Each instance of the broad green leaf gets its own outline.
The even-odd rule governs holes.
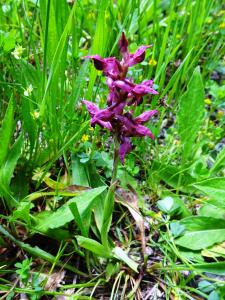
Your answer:
[[[182,218],[187,217],[191,215],[190,211],[188,210],[185,204],[181,198],[177,195],[169,191],[163,191],[161,195],[162,198],[163,199],[157,202],[158,207],[163,211],[163,207],[166,209],[168,211],[164,211],[166,212],[172,215],[178,215]],[[162,208],[162,206],[159,207],[160,203],[160,201],[164,201],[160,204],[164,204]],[[168,206],[169,203],[170,203],[171,207],[170,208]],[[169,202],[168,204],[168,200]],[[166,207],[165,205],[166,203]]]
[[[130,258],[129,257],[124,251],[124,250],[119,247],[115,247],[112,251],[115,258],[116,258],[122,261],[128,265],[131,269],[138,273],[138,268],[139,264],[134,261]]]
[[[75,202],[77,205],[78,210],[81,217],[81,219],[87,215],[90,211],[92,209],[97,196],[103,192],[106,188],[107,187],[101,187],[90,190],[84,192],[78,196],[71,199],[54,212],[52,212],[50,216],[48,216],[45,218],[41,218],[41,220],[39,220],[38,225],[35,227],[37,231],[45,232],[49,229],[59,228],[59,227],[63,226],[74,219],[73,213],[71,211],[69,206],[70,204]],[[39,216],[38,214],[36,217],[37,221],[38,221]],[[42,212],[41,214],[40,212],[40,218],[41,216]]]
[[[77,241],[80,246],[96,254],[101,257],[111,258],[112,256],[112,255],[107,248],[106,249],[103,245],[96,241],[92,239],[81,236],[76,236]]]
[[[198,130],[199,130],[204,117],[204,87],[203,85],[199,66],[194,71],[192,76],[188,85],[187,91],[181,96],[179,104],[179,109],[177,117],[178,125],[178,131],[183,147],[183,158],[186,159],[190,157],[192,148],[196,139]]]
[[[221,295],[220,297],[219,293],[215,290],[213,291],[209,294],[208,300],[221,300]]]
[[[84,217],[82,218],[79,212],[76,202],[69,204],[69,207],[74,217],[74,219],[80,230],[82,235],[87,238],[90,225],[91,212]]]
[[[213,218],[207,217],[201,217],[195,216],[197,217],[189,217],[182,220],[179,223],[184,226],[186,230],[183,236],[177,239],[176,239],[175,243],[178,245],[189,249],[196,250],[204,249],[211,246],[216,243],[219,243],[225,241],[225,220],[221,220]]]
[[[2,126],[0,130],[0,140],[1,144],[0,149],[0,168],[5,160],[9,150],[9,148],[11,137],[13,130],[13,125],[14,121],[13,117],[14,113],[13,105],[13,101],[12,96],[8,104],[8,105],[4,118],[2,122]]]
[[[197,213],[201,216],[211,217],[219,219],[225,219],[225,208],[222,208],[215,205],[210,204],[206,204],[199,209],[199,213]]]
[[[225,242],[224,242],[220,244],[201,251],[202,256],[207,257],[215,258],[216,257],[224,257],[225,259]]]
[[[185,192],[193,192],[194,190],[191,184],[196,181],[195,180],[192,176],[183,170],[175,166],[170,165],[161,163],[160,161],[155,160],[153,161],[152,170],[156,173],[154,174],[157,179],[165,181],[167,184],[174,188],[178,188],[179,186],[179,190]]]
[[[218,275],[225,275],[225,262],[217,262],[213,263],[207,263],[193,264],[192,266],[199,271],[204,272],[210,273]]]
[[[215,289],[215,285],[214,287],[213,283],[210,282],[205,280],[203,280],[199,282],[198,287],[202,292],[208,293]]]
[[[225,197],[225,178],[223,177],[215,177],[217,178],[212,178],[193,184],[194,187],[201,191],[205,194],[213,199],[218,200],[224,201]]]
[[[205,272],[218,275],[225,275],[225,262],[216,262],[212,263],[202,263],[192,264],[192,267],[199,271],[200,272]],[[181,266],[176,266],[176,270],[186,270],[187,266],[185,265],[179,265]]]

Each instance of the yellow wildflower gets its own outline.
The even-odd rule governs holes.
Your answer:
[[[87,142],[89,140],[89,136],[87,134],[83,134],[81,138],[82,143],[83,142]]]
[[[149,65],[154,66],[158,63],[157,62],[156,60],[152,58],[152,59],[149,60]]]
[[[100,103],[103,104],[105,103],[105,100],[102,98],[100,98]]]
[[[40,115],[39,111],[37,110],[33,110],[35,111],[31,112],[31,117],[32,115],[33,119],[38,119]]]
[[[225,27],[225,22],[224,22],[220,24],[219,27],[220,29],[224,29]]]
[[[207,99],[204,99],[204,103],[207,105],[211,105],[212,103],[212,102],[209,98],[205,98]]]
[[[220,110],[217,112],[217,116],[216,116],[218,120],[219,118],[220,120],[221,116],[222,118],[225,113],[224,111]]]
[[[223,15],[225,12],[225,10],[220,10],[216,15],[217,17],[218,15],[218,17]]]

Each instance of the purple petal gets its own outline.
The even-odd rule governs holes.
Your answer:
[[[156,114],[159,111],[155,110],[150,110],[152,111],[147,111],[143,113],[137,117],[135,118],[135,122],[138,123],[142,124],[143,123],[148,122],[152,116]]]
[[[139,84],[135,86],[132,90],[133,93],[139,95],[143,96],[147,94],[148,93],[154,94],[158,94],[158,92],[157,92],[153,89],[146,85],[142,84]]]
[[[91,126],[95,126],[97,124],[103,128],[105,128],[109,130],[110,131],[112,131],[112,126],[110,122],[108,122],[102,121],[98,119],[99,120],[95,120],[97,121],[93,124],[92,119],[91,122]]]
[[[128,41],[125,36],[124,32],[123,31],[120,39],[118,43],[120,52],[124,55],[125,54],[128,52]]]
[[[104,61],[104,67],[103,71],[105,76],[108,76],[112,78],[113,79],[118,79],[120,75],[121,71],[121,67],[119,62],[115,57],[111,57],[109,58],[105,58]]]
[[[152,47],[150,46],[142,46],[140,47],[139,47],[137,51],[133,54],[130,54],[128,59],[127,62],[128,66],[132,66],[141,62],[145,59],[145,52],[147,48]]]
[[[146,127],[142,125],[137,125],[136,127],[135,125],[136,134],[135,132],[134,136],[148,136],[152,139],[154,139],[155,138],[151,131]]]
[[[98,107],[92,102],[85,100],[82,101],[82,102],[86,107],[91,116],[93,116],[100,111]]]
[[[104,59],[102,58],[98,55],[94,55],[90,56],[86,56],[83,58],[91,59],[93,60],[95,67],[97,70],[103,70],[105,65]]]
[[[96,123],[97,120],[105,121],[109,121],[113,116],[114,115],[113,111],[111,111],[108,109],[101,109],[103,110],[99,110],[98,113],[97,113],[93,116],[92,121],[94,123]]]
[[[114,105],[108,108],[111,110],[112,110],[113,113],[117,116],[117,115],[121,115],[123,111],[124,106],[125,108],[126,103],[125,101],[118,103],[117,103]]]
[[[114,88],[114,82],[112,78],[108,77],[107,77],[106,81],[109,88],[110,89]]]
[[[147,81],[143,81],[142,84],[142,85],[146,85],[147,86],[152,87],[154,82],[152,81],[154,80],[145,80]]]
[[[132,91],[132,90],[135,85],[127,80],[126,81],[124,80],[117,80],[114,82],[115,86],[128,93]]]
[[[123,127],[123,131],[125,131],[127,135],[130,135],[134,129],[135,125],[135,124],[131,118],[130,117],[130,116],[121,115],[117,115],[117,118],[121,123]]]
[[[130,144],[130,139],[127,137],[123,137],[122,142],[120,146],[119,153],[120,159],[122,164],[124,165],[124,161],[125,155],[131,151],[132,149],[131,142]]]

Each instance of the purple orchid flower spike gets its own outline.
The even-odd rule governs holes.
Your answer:
[[[146,51],[150,46],[140,46],[135,53],[131,54],[128,50],[128,40],[123,32],[122,35],[118,42],[120,51],[122,55],[122,62],[113,57],[103,58],[98,55],[93,55],[85,57],[92,60],[96,69],[102,71],[107,78],[107,84],[110,91],[107,100],[107,107],[103,109],[99,109],[95,104],[87,100],[83,100],[83,103],[86,107],[91,117],[91,126],[95,126],[96,124],[111,131],[115,139],[120,143],[119,152],[119,156],[123,165],[124,163],[125,155],[132,150],[131,137],[143,137],[147,136],[154,140],[154,135],[144,124],[150,120],[157,112],[157,110],[145,111],[141,115],[134,117],[132,112],[126,112],[126,107],[130,107],[132,105],[141,105],[144,96],[148,94],[155,95],[159,93],[153,89],[153,80],[146,80],[139,84],[135,84],[131,79],[126,78],[128,68],[143,61],[144,60]]]

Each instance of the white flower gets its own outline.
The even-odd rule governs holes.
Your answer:
[[[28,97],[29,96],[30,96],[33,90],[33,87],[31,83],[27,88],[27,89],[24,90],[24,96]]]
[[[17,59],[20,59],[22,57],[23,51],[26,49],[22,47],[23,46],[17,45],[13,52],[10,53]]]

